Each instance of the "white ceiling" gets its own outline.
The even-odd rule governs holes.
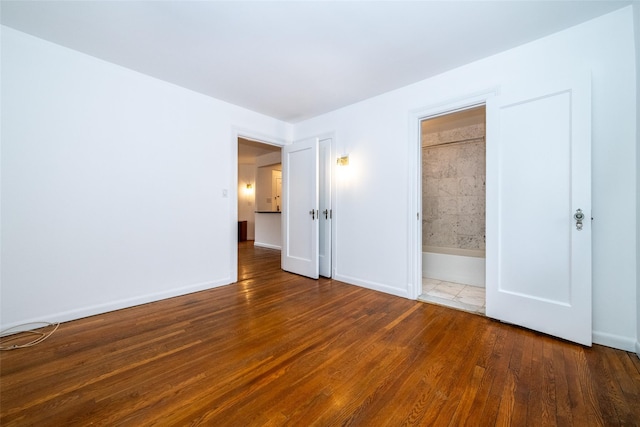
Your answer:
[[[2,24],[53,42],[225,101],[292,123],[416,82],[445,71],[558,31],[628,5],[633,1],[395,1],[383,2],[361,1],[254,1],[1,1],[1,20]]]

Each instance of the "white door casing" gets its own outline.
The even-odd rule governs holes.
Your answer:
[[[319,142],[319,207],[320,214],[319,227],[319,275],[326,277],[331,277],[332,258],[331,254],[332,240],[332,226],[331,183],[332,154],[331,156],[331,139],[322,139]]]
[[[283,147],[282,182],[282,206],[283,224],[282,269],[294,273],[317,279],[319,275],[318,250],[319,219],[318,180],[318,142],[315,138],[288,145]]]
[[[483,91],[411,111],[409,115],[409,130],[410,140],[415,142],[409,145],[408,157],[414,159],[410,164],[408,188],[411,195],[408,201],[409,218],[408,223],[408,251],[410,255],[407,259],[408,282],[407,286],[408,294],[411,298],[417,299],[422,292],[422,281],[423,277],[422,262],[422,253],[423,249],[422,240],[422,221],[423,217],[422,206],[422,121],[439,116],[445,115],[485,105],[487,100],[498,93],[498,88],[494,87]]]
[[[529,82],[504,94],[487,100],[486,255],[487,266],[486,287],[486,312],[487,316],[586,345],[592,343],[591,272],[591,111],[590,77]],[[579,231],[574,215],[579,208],[585,216]]]

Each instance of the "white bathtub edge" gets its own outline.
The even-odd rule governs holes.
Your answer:
[[[423,277],[439,280],[481,287],[485,287],[485,258],[445,254],[440,253],[422,252],[422,267]]]

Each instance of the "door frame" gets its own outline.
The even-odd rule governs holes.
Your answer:
[[[236,283],[238,280],[238,244],[237,240],[238,202],[238,138],[242,138],[247,139],[268,145],[276,146],[281,148],[291,143],[286,140],[268,135],[248,129],[233,126],[231,130],[231,142],[230,171],[231,175],[230,180],[230,189],[222,188],[223,193],[226,189],[230,207],[230,221],[229,226],[230,234],[229,238],[230,258],[230,283]]]
[[[445,115],[472,108],[485,105],[488,99],[499,94],[499,88],[495,87],[483,91],[433,104],[411,111],[409,115],[409,151],[408,155],[409,161],[408,186],[410,197],[408,197],[408,210],[409,214],[407,232],[408,251],[407,264],[407,293],[410,299],[417,299],[421,293],[422,285],[422,193],[421,124],[423,120]]]

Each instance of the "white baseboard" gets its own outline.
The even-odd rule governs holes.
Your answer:
[[[353,277],[340,274],[335,274],[333,278],[335,280],[354,285],[373,290],[397,296],[406,298],[410,298],[407,289],[402,289],[375,282],[360,279]]]
[[[636,354],[640,359],[640,341],[636,341],[635,346],[635,350]]]
[[[254,246],[272,249],[282,250],[281,246],[279,246],[271,244],[254,241]]]
[[[640,358],[639,344],[634,338],[620,336],[602,332],[596,331],[592,331],[592,337],[593,343],[610,347],[626,351],[638,353]]]
[[[231,283],[230,277],[214,281],[194,284],[155,293],[143,295],[75,309],[45,315],[34,318],[23,319],[0,326],[0,330],[4,330],[26,324],[41,323],[65,322],[118,310],[183,295],[227,285]],[[15,330],[18,332],[21,330],[29,330],[29,328]]]

